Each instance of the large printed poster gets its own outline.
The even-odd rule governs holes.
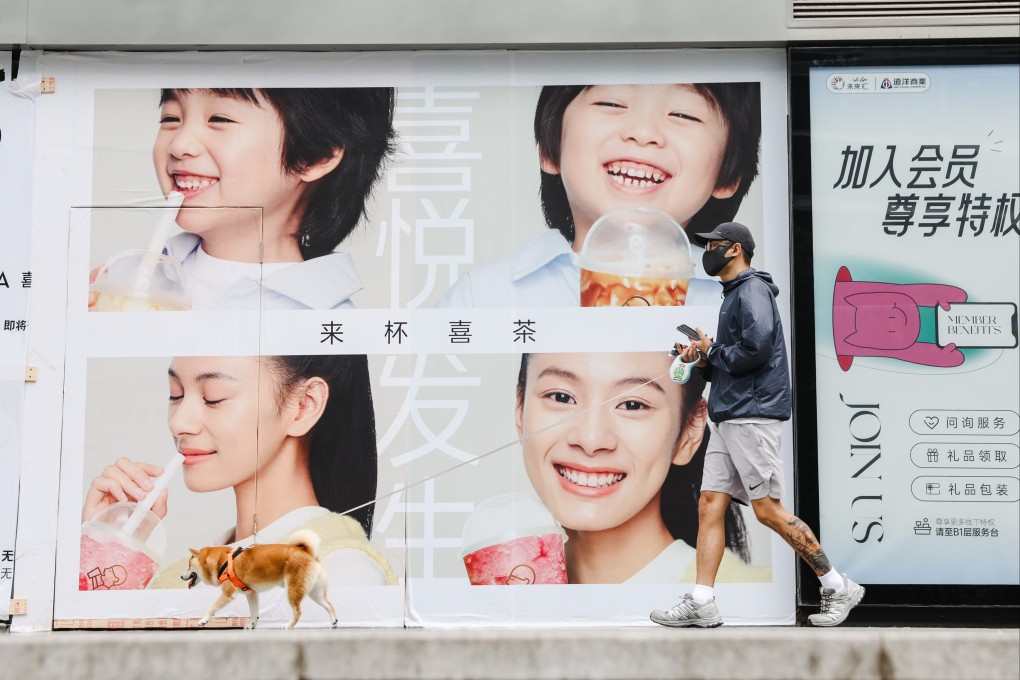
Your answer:
[[[64,419],[55,608],[57,626],[194,625],[217,596],[189,561],[189,549],[280,542],[301,528],[315,532],[340,625],[586,624],[647,623],[650,610],[672,602],[692,580],[700,468],[707,440],[703,381],[677,386],[666,375],[678,323],[714,329],[722,287],[699,271],[703,243],[695,235],[731,218],[749,225],[759,244],[756,265],[771,272],[784,292],[780,307],[787,315],[789,285],[784,61],[782,51],[594,54],[340,55],[48,56],[45,71],[59,83],[48,113],[74,129],[64,225],[36,225],[69,243]],[[793,621],[793,555],[745,509],[732,506],[719,597],[730,623],[788,623]],[[289,602],[277,588],[261,594],[261,623],[279,625],[292,617]],[[244,624],[249,602],[238,596],[209,625]],[[328,626],[328,610],[306,599],[299,626]],[[791,440],[787,427],[785,486],[792,489]]]
[[[1017,345],[1017,310],[1020,303],[1020,142],[1016,118],[1020,105],[1020,68],[1015,63],[997,65],[843,68],[815,68],[810,71],[815,304],[821,532],[832,560],[864,583],[905,584],[1015,585],[1020,582],[1019,515],[1020,352]]]
[[[32,159],[33,98],[21,92],[14,92],[11,52],[0,52],[0,232],[2,239],[0,250],[0,319],[3,325],[0,334],[0,621],[9,620],[7,602],[11,598],[15,567],[15,533],[17,522],[19,476],[21,461],[21,425],[26,375],[26,334],[28,322],[28,297],[32,284],[30,260],[30,183]]]

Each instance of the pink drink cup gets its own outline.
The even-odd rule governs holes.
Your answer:
[[[144,589],[158,568],[158,563],[144,551],[124,544],[115,535],[102,532],[94,532],[82,536],[80,546],[79,590],[137,590]]]
[[[563,535],[558,532],[538,535],[524,536],[480,548],[464,556],[463,560],[471,585],[508,585],[567,584]]]
[[[159,569],[165,546],[165,531],[159,518],[151,510],[151,496],[159,496],[170,476],[165,473],[155,481],[154,489],[141,503],[120,502],[106,508],[82,526],[79,563],[79,590],[143,590]],[[171,464],[179,466],[174,459],[166,469],[172,474]]]

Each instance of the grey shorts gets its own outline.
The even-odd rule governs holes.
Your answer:
[[[725,493],[746,504],[765,497],[782,499],[782,465],[780,446],[783,423],[777,419],[765,422],[745,423],[724,422],[716,424],[709,422],[710,436],[705,458],[702,491],[712,491]]]

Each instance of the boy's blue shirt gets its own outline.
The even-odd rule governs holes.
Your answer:
[[[509,257],[480,265],[465,273],[442,297],[436,307],[462,308],[483,307],[577,307],[579,302],[580,274],[570,244],[559,231],[550,229],[514,249]]]
[[[436,304],[439,308],[506,307],[578,307],[580,299],[580,270],[570,242],[556,229],[548,229],[541,234],[514,249],[509,257],[480,265],[463,274]],[[716,279],[691,279],[687,304],[719,305],[721,301],[722,287]],[[701,257],[699,252],[691,255],[696,259]]]
[[[265,309],[272,310],[354,308],[350,297],[363,288],[349,253],[332,253],[298,263],[262,277],[261,282],[256,278],[246,277],[238,280],[216,306],[217,309],[243,310]],[[194,234],[180,233],[167,240],[165,252],[182,266],[186,274],[203,240]]]

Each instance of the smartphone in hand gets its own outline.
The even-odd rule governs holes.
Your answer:
[[[693,340],[696,341],[700,340],[700,336],[696,330],[685,324],[681,324],[680,326],[677,326],[677,330],[681,332]]]

